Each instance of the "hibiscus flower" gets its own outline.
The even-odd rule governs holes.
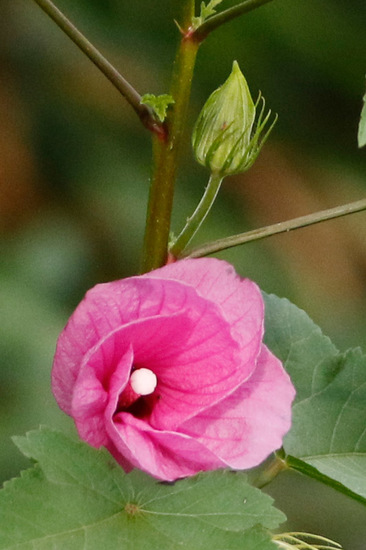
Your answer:
[[[52,374],[53,392],[60,407],[74,419],[80,437],[94,447],[105,446],[127,471],[136,466],[161,480],[173,480],[207,470],[221,468],[246,469],[256,466],[281,445],[283,437],[291,426],[291,404],[295,394],[293,386],[281,363],[263,344],[264,320],[264,305],[260,291],[255,283],[238,275],[230,264],[219,259],[184,259],[146,274],[99,285],[90,290],[76,309],[58,340]]]

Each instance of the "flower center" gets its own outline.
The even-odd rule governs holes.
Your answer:
[[[130,377],[130,384],[133,391],[137,394],[141,396],[149,395],[153,393],[156,387],[157,383],[157,378],[154,372],[149,369],[145,368],[141,368],[134,371],[133,372]]]
[[[155,391],[158,382],[155,374],[152,370],[145,368],[136,368],[131,374],[128,382],[119,397],[118,403],[116,408],[115,413],[124,412],[128,412],[134,416],[141,418],[149,415],[155,403],[159,398]]]

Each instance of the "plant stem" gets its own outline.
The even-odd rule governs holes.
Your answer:
[[[203,195],[196,209],[192,215],[187,221],[185,226],[173,244],[170,249],[170,253],[175,257],[179,256],[196,233],[207,216],[214,202],[220,187],[223,177],[216,173],[212,173]]]
[[[283,222],[278,223],[243,233],[204,244],[195,248],[186,250],[180,257],[187,257],[198,258],[249,242],[269,237],[276,234],[288,232],[300,228],[313,225],[328,220],[333,219],[366,210],[366,199],[362,199],[351,203],[299,217]]]
[[[174,186],[180,149],[185,125],[195,61],[199,43],[186,33],[183,37],[180,44],[174,65],[171,89],[170,93],[175,101],[173,107],[168,113],[166,123],[167,137],[163,140],[154,137],[153,150],[153,173],[150,186],[142,264],[141,271],[146,272],[166,264],[170,228],[171,214],[173,203]]]
[[[273,459],[263,471],[259,474],[258,478],[254,481],[254,486],[258,488],[262,488],[267,485],[281,472],[289,469],[289,467],[284,459],[277,454],[276,453]]]
[[[78,47],[99,69],[122,95],[132,107],[140,119],[144,126],[154,133],[161,135],[164,133],[163,127],[154,117],[153,110],[149,107],[140,103],[141,96],[132,86],[90,42],[56,6],[49,0],[34,0],[38,5],[58,26]]]
[[[183,29],[189,29],[190,26],[192,22],[192,20],[195,14],[195,0],[186,0],[186,3],[183,8],[182,21],[181,25]]]
[[[243,14],[258,8],[273,0],[246,0],[239,4],[218,13],[210,17],[192,33],[196,40],[202,41],[213,31],[222,25]]]

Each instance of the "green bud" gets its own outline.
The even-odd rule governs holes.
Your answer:
[[[211,94],[200,113],[193,132],[192,141],[194,152],[198,162],[208,167],[211,171],[224,176],[242,172],[250,168],[258,155],[261,148],[277,120],[277,115],[265,134],[260,138],[262,131],[269,119],[271,111],[263,118],[265,107],[264,99],[259,96],[255,105],[253,101],[246,81],[236,61],[234,61],[231,74],[225,83]],[[262,98],[262,106],[256,124],[255,123],[257,108]]]

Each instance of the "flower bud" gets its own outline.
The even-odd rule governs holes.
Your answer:
[[[232,71],[229,77],[223,85],[212,93],[205,104],[197,120],[193,133],[192,142],[195,155],[198,162],[208,167],[211,171],[225,176],[245,171],[253,164],[264,142],[267,138],[276,121],[277,116],[263,137],[259,140],[261,132],[269,119],[271,112],[270,110],[263,120],[265,105],[264,99],[262,97],[262,106],[255,126],[256,111],[261,98],[254,104],[246,81],[236,61],[234,61]]]

